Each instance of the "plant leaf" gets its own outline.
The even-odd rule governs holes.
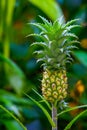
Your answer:
[[[39,0],[28,0],[29,2],[36,6],[44,12],[47,16],[53,20],[57,19],[59,17],[63,16],[63,13],[59,5],[56,1],[52,0],[41,0],[43,1]]]
[[[46,43],[44,42],[35,42],[30,45],[33,46],[34,45],[38,46],[42,46],[43,48],[47,48],[48,47]]]
[[[4,57],[1,53],[0,56],[0,60],[5,62],[7,66],[7,68],[6,72],[7,78],[9,82],[13,88],[16,92],[17,94],[22,95],[22,94],[24,87],[25,85],[26,87],[26,79],[25,75],[22,71],[13,61],[8,58]]]
[[[39,15],[39,16],[45,24],[50,25],[49,21],[45,18]]]
[[[2,121],[3,123],[4,125],[5,123],[6,130],[23,130],[23,129],[20,125],[19,123],[14,120],[6,120]],[[10,126],[10,127],[9,128],[9,126]]]
[[[43,100],[51,111],[51,107],[49,103],[44,99],[42,95],[41,95],[36,91],[33,89],[32,89],[42,100],[42,102]]]
[[[80,25],[70,25],[70,26],[66,28],[66,29],[70,30],[74,28],[81,27]]]
[[[27,130],[27,128],[23,125],[21,121],[9,111],[4,107],[1,105],[0,104],[0,108],[6,112],[7,113],[19,123],[24,130]]]
[[[43,31],[46,32],[45,28],[42,26],[44,24],[36,23],[28,23],[37,27]]]
[[[71,33],[68,33],[63,36],[65,37],[72,37],[77,39],[79,38],[75,35]]]
[[[78,21],[80,19],[74,19],[70,21],[65,24],[64,28],[65,28],[74,23]]]
[[[73,110],[83,108],[87,107],[87,105],[80,105],[82,106],[78,106],[70,108],[69,108],[63,111],[56,115],[59,116],[60,116],[65,113]]]
[[[75,51],[74,54],[76,58],[78,58],[79,61],[86,67],[87,67],[87,52],[81,50],[79,51]]]
[[[31,99],[40,109],[41,107],[42,112],[43,111],[49,122],[53,127],[55,127],[55,123],[53,121],[51,117],[47,111],[41,104],[31,97],[25,93],[24,93],[27,97]]]
[[[70,129],[73,124],[74,124],[77,119],[87,112],[87,110],[85,110],[79,114],[67,125],[64,130],[66,130]]]

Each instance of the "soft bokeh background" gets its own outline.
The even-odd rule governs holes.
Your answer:
[[[25,96],[23,92],[27,92],[30,96],[37,100],[38,100],[38,96],[32,91],[32,87],[41,94],[41,87],[40,83],[42,75],[42,69],[39,64],[36,63],[36,57],[32,53],[38,48],[32,47],[31,49],[30,45],[36,39],[32,37],[26,37],[29,33],[39,32],[38,29],[28,24],[30,22],[42,22],[38,16],[38,15],[42,15],[48,19],[53,21],[59,17],[64,15],[66,21],[76,18],[80,18],[80,21],[78,23],[83,27],[78,29],[71,30],[77,34],[81,43],[82,44],[78,45],[79,49],[74,51],[72,55],[74,59],[73,65],[67,65],[68,74],[69,82],[69,95],[66,100],[69,104],[67,105],[74,107],[74,106],[87,104],[87,0],[0,0],[0,105],[2,105],[13,113],[17,117],[18,117],[23,124],[27,126],[28,130],[49,130],[51,129],[50,125],[43,112],[29,99]],[[0,108],[0,129],[7,130],[23,130],[19,124],[11,117]],[[78,114],[84,109],[77,109],[61,116],[59,119],[59,130],[63,130],[66,125]],[[83,115],[73,126],[70,130],[87,130],[87,114]],[[45,107],[45,104],[42,105]]]

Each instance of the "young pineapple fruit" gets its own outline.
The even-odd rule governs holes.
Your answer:
[[[72,44],[76,43],[80,43],[77,41],[78,37],[77,36],[71,33],[70,33],[72,28],[79,27],[79,25],[74,25],[73,23],[77,21],[79,19],[72,20],[68,22],[65,24],[63,23],[63,19],[61,18],[58,19],[52,23],[47,20],[44,18],[40,16],[41,20],[42,18],[43,23],[29,23],[37,27],[41,30],[41,33],[39,34],[31,34],[28,36],[35,36],[40,37],[41,41],[39,42],[35,42],[31,45],[41,46],[39,50],[34,53],[37,53],[39,55],[39,59],[37,60],[38,62],[41,61],[44,63],[42,64],[44,69],[42,83],[42,93],[45,99],[52,103],[55,103],[64,99],[67,95],[67,88],[68,86],[66,72],[66,63],[72,61],[72,58],[70,54],[73,48],[76,48],[76,46]]]

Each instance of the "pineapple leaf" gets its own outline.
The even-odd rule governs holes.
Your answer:
[[[64,67],[65,67],[65,63],[72,61],[71,54],[72,50],[76,48],[78,48],[73,44],[77,43],[81,43],[79,42],[78,41],[78,37],[74,34],[71,32],[71,29],[78,27],[80,27],[80,25],[75,25],[73,24],[79,20],[80,19],[75,19],[70,21],[65,24],[64,22],[63,24],[63,17],[59,18],[52,23],[45,19],[44,17],[40,16],[38,16],[42,19],[43,23],[42,24],[38,23],[32,24],[31,22],[31,24],[36,26],[37,27],[41,29],[41,30],[40,34],[32,34],[28,36],[34,36],[41,37],[39,38],[43,41],[41,42],[36,42],[31,45],[41,46],[40,50],[35,52],[36,53],[38,54],[39,58],[37,61],[38,62],[42,61],[45,63],[43,64],[44,68],[53,69],[55,70],[60,69]]]
[[[70,53],[67,53],[66,56],[71,57]]]
[[[40,58],[36,61],[38,62],[36,63],[44,61],[46,59],[42,58]]]
[[[72,62],[68,60],[65,62],[71,64]]]
[[[70,50],[65,51],[68,53],[69,53],[73,52]]]
[[[31,46],[36,45],[37,47],[37,45],[41,46],[46,49],[48,47],[46,43],[44,42],[35,42],[31,44]]]
[[[37,50],[39,51],[35,51],[34,54],[41,54],[45,53],[41,50]]]
[[[61,16],[58,21],[60,24],[60,25],[64,24],[64,16]]]
[[[78,49],[78,47],[76,46],[70,45],[72,46],[67,46],[66,50],[67,49],[70,50],[70,49],[74,49],[74,48]]]
[[[41,66],[41,67],[44,66],[42,67],[47,68],[47,64],[46,63],[42,63]]]
[[[71,33],[68,33],[63,36],[67,38],[68,36],[68,38],[71,37],[78,39],[79,38],[75,35]]]
[[[62,54],[64,52],[64,48],[61,48],[59,49]]]
[[[77,43],[81,43],[79,41],[75,40],[69,42],[70,44]]]
[[[37,37],[46,42],[49,40],[46,38],[46,37],[39,34],[33,33],[35,34],[30,34],[25,37],[33,37],[31,36]]]
[[[64,29],[65,28],[74,23],[80,20],[81,19],[75,19],[73,20],[72,20],[68,22],[64,25]]]
[[[70,30],[74,28],[81,27],[80,25],[71,25],[65,28],[70,31]]]
[[[64,42],[63,46],[66,46],[64,45],[68,46],[76,43],[80,43],[80,42],[76,40],[71,40],[73,41],[70,41],[66,42],[68,41]]]
[[[42,40],[43,38],[40,34],[32,33],[34,34],[30,34],[25,37],[29,37],[34,36],[41,38]]]
[[[52,24],[45,18],[39,15],[39,16],[45,24],[50,25]]]
[[[65,49],[70,46],[71,46],[76,43],[81,43],[79,41],[75,40],[71,41],[69,41],[63,42],[65,43],[61,46]],[[75,48],[79,49],[78,48],[78,47],[75,46]],[[74,47],[73,46],[73,48],[74,48]]]
[[[44,51],[40,50],[36,51],[32,54],[37,54],[38,58],[38,59],[44,57],[45,53],[44,55]]]
[[[53,26],[55,29],[59,29],[64,22],[64,17],[62,15],[61,17],[56,19],[53,24]]]
[[[65,58],[68,60],[66,61],[72,61],[74,60],[70,57]]]
[[[37,27],[43,31],[46,32],[45,27],[44,29],[43,24],[39,23],[28,23]]]
[[[65,50],[66,55],[70,57],[72,56],[70,54],[73,52],[70,50]]]
[[[63,36],[58,37],[55,39],[59,42],[57,43],[61,45],[63,44],[68,40],[70,39],[68,38],[74,38],[78,39],[79,38],[75,35],[71,33],[67,33]]]
[[[60,28],[60,23],[58,22],[59,18],[58,19],[54,21],[53,26],[53,28],[58,29]]]

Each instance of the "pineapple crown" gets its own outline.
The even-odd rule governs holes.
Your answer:
[[[35,26],[39,28],[41,30],[40,34],[31,34],[27,36],[35,36],[40,38],[42,40],[38,42],[38,41],[33,43],[32,45],[40,46],[41,48],[33,53],[37,53],[39,57],[37,61],[38,62],[42,61],[45,63],[41,64],[45,67],[44,68],[55,70],[60,70],[60,68],[65,69],[65,66],[67,62],[71,62],[73,60],[71,56],[72,49],[73,49],[77,48],[75,44],[75,43],[79,43],[78,38],[76,35],[71,32],[71,29],[78,27],[80,27],[80,25],[75,25],[74,23],[78,20],[80,19],[75,19],[70,21],[65,24],[64,22],[63,24],[63,17],[59,18],[52,23],[53,22],[50,22],[43,17],[42,16],[38,16],[42,19],[43,23],[30,23],[30,24]]]

